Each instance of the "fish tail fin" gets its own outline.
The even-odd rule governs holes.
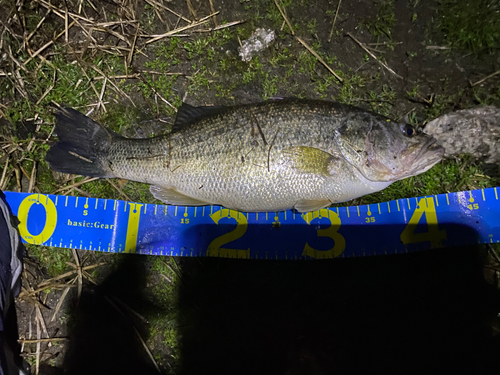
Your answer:
[[[110,146],[115,141],[122,137],[118,134],[113,132],[79,112],[71,108],[59,108],[56,114],[56,119],[55,132],[60,140],[51,147],[46,156],[46,160],[52,170],[63,173],[83,175],[93,177],[115,177],[106,162]]]

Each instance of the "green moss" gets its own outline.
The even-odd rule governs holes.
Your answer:
[[[73,257],[71,249],[60,248],[44,246],[25,244],[27,251],[29,256],[37,258],[41,266],[47,271],[50,276],[54,277],[73,269],[65,263],[71,261]]]
[[[153,297],[156,303],[162,308],[165,313],[160,316],[153,317],[150,321],[150,335],[153,337],[159,334],[163,336],[163,341],[172,351],[172,357],[176,358],[178,346],[177,313],[176,307],[177,299],[177,290],[180,280],[180,271],[173,257],[152,257],[151,268],[154,275],[160,275],[160,282],[156,282],[153,291]]]

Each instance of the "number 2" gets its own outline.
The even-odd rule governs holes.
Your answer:
[[[246,232],[248,224],[246,217],[244,215],[232,210],[226,209],[222,209],[209,216],[218,226],[220,220],[226,218],[231,218],[236,220],[237,224],[236,228],[231,231],[220,236],[215,239],[208,245],[207,256],[215,256],[235,258],[249,258],[250,253],[250,249],[232,249],[222,248],[222,246],[238,239],[243,236]]]

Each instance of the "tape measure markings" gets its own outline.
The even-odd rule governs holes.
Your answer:
[[[184,207],[184,212],[177,215],[178,205],[174,209],[174,216],[168,214],[168,206],[160,207],[156,204],[148,209],[148,204],[119,201],[114,201],[113,212],[107,210],[107,199],[86,198],[82,209],[78,197],[66,196],[63,207],[58,196],[7,192],[7,198],[13,209],[23,221],[20,226],[24,241],[37,244],[48,244],[52,246],[57,239],[60,247],[75,247],[83,249],[116,252],[136,252],[161,255],[247,257],[258,258],[283,259],[348,257],[384,253],[399,253],[429,248],[481,242],[495,243],[500,241],[500,206],[496,188],[445,194],[447,205],[440,207],[439,202],[443,195],[415,198],[415,204],[408,198],[400,205],[400,200],[387,202],[387,206],[377,204],[377,216],[372,205],[356,206],[358,217],[350,215],[350,207],[337,207],[300,215],[284,212],[260,214],[241,213],[210,205],[210,215],[205,217],[205,206],[202,207],[202,216],[197,214],[198,207]],[[31,207],[41,204],[45,210],[45,221],[39,212]]]

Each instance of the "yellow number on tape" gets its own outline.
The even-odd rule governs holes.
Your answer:
[[[18,212],[18,217],[20,221],[19,228],[20,234],[25,241],[31,244],[41,244],[47,241],[52,236],[57,224],[57,210],[52,200],[48,198],[48,196],[40,194],[33,194],[26,197],[20,204]],[[40,234],[36,235],[32,235],[29,231],[27,226],[29,210],[33,204],[41,204],[45,208],[46,216],[46,222]]]
[[[404,230],[401,234],[400,238],[403,244],[409,244],[429,241],[431,244],[431,248],[441,247],[442,245],[441,241],[447,239],[446,230],[438,228],[438,223],[434,200],[431,196],[427,198],[421,198],[418,202],[417,207]],[[429,231],[420,233],[415,233],[416,226],[417,226],[421,219],[424,215]]]
[[[249,258],[250,253],[250,249],[232,249],[222,248],[222,246],[227,244],[240,238],[246,233],[248,223],[245,215],[241,214],[236,211],[226,209],[222,209],[209,216],[218,225],[220,220],[224,218],[231,218],[236,220],[237,224],[236,228],[230,232],[222,235],[213,240],[209,245],[207,251],[207,256],[216,256],[234,258]]]
[[[341,234],[337,232],[341,225],[341,221],[336,213],[328,209],[320,209],[322,210],[307,213],[301,217],[310,225],[313,220],[319,218],[328,218],[331,224],[328,228],[322,229],[318,229],[317,232],[318,237],[326,237],[330,238],[334,241],[334,245],[331,249],[325,250],[317,250],[313,248],[306,242],[302,255],[320,259],[337,257],[342,254],[346,246],[345,239]]]

